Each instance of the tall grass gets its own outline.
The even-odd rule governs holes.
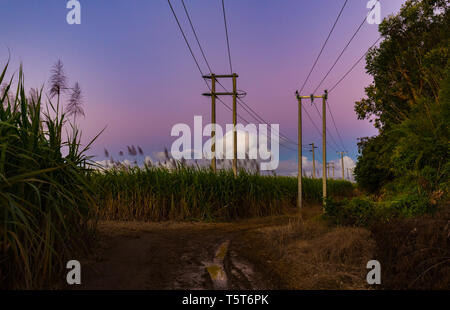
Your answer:
[[[63,131],[66,126],[65,117],[58,105],[54,107],[50,102],[43,106],[42,89],[38,95],[28,99],[25,92],[23,72],[20,68],[15,95],[12,93],[13,79],[3,83],[8,66],[7,64],[0,76],[0,85],[4,85],[3,95],[0,92],[0,289],[23,289],[49,287],[49,283],[56,277],[64,278],[62,273],[67,259],[74,259],[73,255],[82,249],[92,229],[93,222],[89,219],[95,209],[95,203],[92,198],[90,186],[87,181],[86,163],[89,159],[84,155],[85,149],[80,149],[79,132],[73,125],[68,139],[64,139]]]
[[[288,208],[295,206],[297,198],[297,178],[278,176],[263,176],[242,170],[236,179],[231,170],[221,170],[216,174],[209,169],[187,166],[179,164],[176,169],[169,169],[158,167],[110,169],[90,174],[91,182],[96,189],[101,217],[105,219],[116,220],[184,220],[188,219],[201,220],[231,219],[272,215],[283,213]],[[322,195],[322,184],[320,179],[313,179],[303,178],[304,195],[306,200],[312,202],[320,202]],[[328,181],[329,195],[345,197],[353,194],[353,185],[349,182],[343,181]]]

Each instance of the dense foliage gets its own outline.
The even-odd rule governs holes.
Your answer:
[[[355,110],[360,119],[370,119],[379,130],[379,136],[361,139],[359,143],[360,154],[355,171],[356,179],[361,188],[371,193],[376,193],[387,199],[395,199],[399,195],[419,196],[421,201],[425,197],[429,204],[433,205],[445,200],[449,190],[450,168],[450,132],[449,128],[450,118],[450,67],[448,60],[450,41],[450,19],[449,2],[444,0],[409,0],[404,5],[398,15],[389,17],[383,21],[379,28],[384,40],[379,47],[371,50],[367,56],[367,72],[373,76],[374,82],[365,89],[367,97],[356,103]]]
[[[59,110],[59,105],[53,106],[50,102],[46,105],[42,104],[42,91],[33,93],[31,97],[26,97],[22,69],[20,69],[15,95],[12,93],[13,79],[4,83],[7,66],[0,75],[0,83],[3,87],[0,93],[0,278],[0,288],[30,288],[47,287],[55,275],[60,277],[65,267],[65,262],[83,248],[93,228],[91,218],[95,206],[87,179],[85,164],[88,159],[80,148],[78,131],[74,128],[69,138],[63,139],[63,130],[66,126],[65,115]]]

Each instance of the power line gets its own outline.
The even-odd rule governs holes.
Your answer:
[[[301,88],[300,93],[302,92],[311,75],[321,56],[333,32],[345,8],[347,4],[348,0],[346,0],[343,4],[339,13],[322,47],[311,68],[310,71]],[[333,136],[329,131],[327,128],[327,132],[328,132],[333,143],[337,145],[337,144]],[[316,105],[314,105],[315,108],[319,116],[320,117],[322,116],[321,115]],[[313,125],[317,128],[316,124],[315,123],[309,115],[308,115]],[[317,88],[314,92],[314,94],[317,90]]]
[[[243,107],[245,111],[255,119],[258,121],[267,125],[270,126],[271,130],[273,130],[272,126],[266,121],[261,117],[249,106],[241,99],[239,99],[240,103],[241,103],[241,107]],[[285,135],[280,131],[278,131],[278,133],[280,137],[281,138],[287,142],[294,145],[298,145],[298,144],[292,141]]]
[[[242,107],[251,115],[253,114],[253,116],[252,117],[258,121],[270,126],[271,129],[273,127],[263,118],[246,103],[240,98],[238,98],[239,102],[240,102]],[[289,143],[297,146],[299,144],[295,142],[294,142],[284,134],[280,131],[278,131],[279,134],[281,138],[282,138],[287,142]]]
[[[311,117],[309,113],[304,106],[303,104],[302,106],[303,110],[307,115],[312,124],[315,128],[320,136],[321,138],[322,136],[322,134],[320,130],[315,123]]]
[[[331,140],[331,142],[333,142],[334,143],[336,147],[340,148],[340,147],[336,141],[334,137],[328,128],[327,126],[326,131],[328,134]],[[313,104],[313,105],[319,116],[321,118],[322,116],[320,112],[315,104]],[[313,124],[317,127],[315,124],[315,123]],[[311,121],[313,122],[312,118]]]
[[[351,43],[354,39],[365,23],[367,16],[366,16],[361,23],[354,33],[341,52],[331,67],[323,78],[313,92],[314,93],[316,92],[326,79],[334,68]],[[327,105],[329,109],[330,114],[332,118],[333,124],[341,144],[344,150],[345,146],[342,139],[338,129],[337,128],[335,120],[332,112],[327,100]],[[376,6],[376,4],[380,2],[378,0],[371,9],[369,13],[367,14],[370,14]],[[317,106],[316,109],[317,111]]]
[[[192,50],[188,41],[180,24],[176,14],[170,2],[170,0],[168,0],[169,5],[176,20],[180,30],[192,56],[197,66],[202,77],[211,92],[211,88],[208,83],[207,83],[205,78],[203,78],[204,75]],[[195,37],[200,50],[210,72],[211,73],[213,72],[212,71],[208,61],[198,38],[197,33],[191,19],[186,6],[184,2],[184,0],[182,0],[182,3],[187,17],[189,21],[190,25]],[[217,99],[227,108],[231,111],[233,110],[219,97]],[[241,119],[248,123],[248,121],[241,117]]]
[[[211,87],[203,76],[204,76],[203,72],[197,60],[189,43],[181,25],[176,14],[170,1],[171,0],[168,0],[168,3],[182,35],[186,44],[195,63],[200,73],[200,74],[209,90],[211,91]],[[220,98],[217,99],[225,106],[225,107],[231,111],[233,110]],[[248,121],[238,115],[241,119],[248,123]],[[206,56],[205,59],[206,61]]]
[[[380,36],[369,48],[357,61],[346,73],[342,76],[334,86],[330,88],[329,93],[330,93],[346,78],[354,69],[368,53],[381,39],[382,37]]]
[[[224,0],[222,0],[222,6],[224,21],[226,37],[227,46],[228,50],[228,54],[230,70],[230,73],[233,74],[232,64],[231,57],[230,48],[228,32],[227,22],[225,9]]]
[[[252,118],[258,122],[264,123],[265,124],[269,126],[270,130],[273,130],[272,126],[263,118],[255,111],[242,99],[238,97],[239,98],[237,98],[243,108]],[[294,142],[288,137],[279,130],[278,129],[278,133],[280,137],[281,138],[287,142],[294,145],[298,146],[298,143]],[[227,92],[229,92],[227,88],[224,86],[218,81],[217,81],[220,86]],[[274,131],[277,132],[277,130]]]
[[[328,71],[319,84],[315,89],[313,92],[314,93],[316,92],[326,79],[334,68],[342,56],[349,46],[365,23],[368,15],[363,19],[363,20],[343,49],[337,58],[332,66]],[[379,0],[377,0],[377,2],[371,9],[369,13],[367,14],[370,14],[376,6],[376,4],[379,3]]]
[[[204,74],[191,47],[177,16],[170,1],[171,0],[167,0],[170,7],[174,17],[176,21],[180,31],[189,50],[192,57],[208,89],[211,91],[211,87],[207,82],[205,78],[203,78]],[[232,108],[227,105],[220,97],[217,98],[228,110],[232,111]],[[246,123],[249,124],[249,122],[245,118],[238,114],[237,117]],[[286,148],[290,150],[295,151],[295,150],[286,146],[281,143],[280,142],[280,146]],[[197,39],[198,39],[195,30],[190,20],[190,22],[193,30]],[[209,69],[210,67],[206,59],[204,52],[201,54],[205,57],[204,58],[207,63]],[[199,40],[197,40],[197,42],[202,50]]]
[[[190,53],[194,60],[200,73],[208,88],[211,92],[211,88],[210,86],[207,82],[205,78],[203,78],[204,75],[202,70],[197,60],[189,43],[180,23],[171,3],[170,0],[168,0],[168,3],[170,7],[174,17],[178,25],[179,29],[181,33],[190,52]],[[231,110],[231,109],[222,99],[218,98],[221,103],[226,107]],[[195,30],[193,27],[194,32],[195,34]],[[206,61],[206,57],[205,56],[205,61],[208,62]],[[197,42],[200,44],[198,40]],[[246,121],[245,118],[244,121]]]
[[[327,127],[326,130],[331,140],[334,144],[335,146],[339,148],[342,147],[345,149],[344,143],[343,143],[341,138],[340,137],[341,145],[340,147],[333,135]],[[320,112],[315,104],[313,104],[320,118],[322,117],[321,113]],[[336,130],[339,137],[341,136],[337,130],[336,125],[335,126]],[[328,99],[326,102],[326,103],[329,108],[328,101]],[[332,114],[333,123],[334,122],[334,118]]]
[[[184,10],[190,24],[191,28],[193,32],[199,48],[200,50],[204,60],[210,72],[211,74],[212,72],[212,70],[206,57],[203,49],[201,45],[195,29],[189,14],[186,6],[184,0],[181,0],[184,8]]]
[[[323,136],[321,131],[316,124],[309,113],[304,106],[303,104],[302,106],[303,110],[306,114],[312,124],[322,139]],[[330,145],[329,145],[333,150],[337,151],[337,150],[334,146]],[[336,144],[335,141],[334,143]]]
[[[347,151],[345,149],[345,143],[344,145],[343,140],[337,128],[335,120],[329,104],[328,103],[328,99],[326,102],[328,109],[329,112],[331,116],[333,124],[339,139],[342,147],[343,147],[343,151]]]
[[[382,37],[380,36],[369,48],[357,61],[343,76],[343,77],[339,79],[337,83],[330,89],[329,93],[335,89],[354,69],[368,53],[379,41]],[[335,120],[330,106],[327,100],[327,103],[328,109],[332,118],[333,123],[337,133],[340,140],[344,147],[344,145],[342,139],[337,128]]]
[[[203,49],[194,26],[187,8],[184,2],[184,0],[182,0],[182,2],[184,9],[186,15],[188,19],[195,38],[199,47],[200,50],[203,58],[211,74],[212,74],[212,70],[210,66],[205,53]],[[270,126],[271,130],[272,129],[270,125],[249,106],[240,98],[237,99],[241,102],[245,111],[251,116],[258,121],[260,121]],[[283,134],[282,134],[280,130],[279,133],[280,137],[286,141],[286,142],[297,145],[296,143],[291,141],[287,136]],[[226,91],[228,92],[228,90],[219,82],[221,81],[217,81],[220,86]],[[249,123],[248,121],[245,122]]]
[[[343,5],[331,29],[314,63],[312,67],[300,90],[300,92],[301,94],[303,90],[313,71],[319,59],[323,52],[325,47],[333,32],[337,24],[338,20],[339,20],[344,9],[348,1],[349,0],[346,0]]]
[[[327,126],[326,130],[329,135],[330,138],[333,143],[339,148],[339,146],[331,132],[329,130]],[[320,119],[322,116],[322,115],[315,104],[313,104],[313,105],[319,116]]]
[[[217,97],[217,98],[228,110],[232,112],[232,108],[227,105],[220,97]],[[292,151],[296,151],[296,150],[283,144],[280,140],[279,142],[279,146],[287,149]],[[243,121],[246,123],[244,124],[249,124],[250,122],[243,117],[241,115],[237,114],[237,117]]]
[[[200,66],[197,60],[189,43],[183,30],[176,14],[170,1],[171,0],[168,0],[168,3],[175,19],[181,32],[187,46],[190,52],[191,56],[192,56],[199,71],[202,76],[203,76],[203,74]],[[204,79],[206,84],[208,85],[208,83],[206,81],[206,79]]]

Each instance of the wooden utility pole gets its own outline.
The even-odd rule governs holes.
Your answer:
[[[341,158],[341,162],[342,174],[342,179],[345,180],[345,176],[344,171],[345,171],[344,166],[344,162],[343,158],[344,154],[347,154],[347,152],[338,152],[336,153],[340,154]]]
[[[236,128],[237,124],[237,107],[236,100],[238,95],[237,92],[237,82],[238,74],[234,73],[230,75],[218,75],[212,74],[203,76],[204,79],[211,79],[212,82],[211,93],[204,93],[203,96],[212,96],[212,114],[211,118],[213,127],[212,134],[213,144],[212,142],[211,150],[213,154],[211,162],[212,169],[216,172],[216,165],[215,142],[215,127],[216,121],[215,100],[217,96],[233,96],[233,171],[236,178],[237,174],[237,132]],[[216,92],[216,81],[221,78],[232,78],[233,88],[233,92]]]
[[[236,130],[237,122],[237,101],[236,103],[237,97],[237,82],[236,80],[237,76],[234,72],[232,75],[233,91],[233,149],[233,171],[236,178],[237,174],[237,128]]]
[[[298,164],[299,168],[298,175],[299,175],[298,182],[299,183],[298,188],[299,191],[298,196],[299,196],[298,201],[299,207],[301,207],[301,163],[302,159],[301,152],[302,154],[301,133],[301,99],[310,99],[312,104],[315,98],[322,98],[323,100],[322,117],[323,115],[323,131],[322,135],[323,141],[323,181],[322,179],[323,187],[323,206],[325,206],[326,200],[326,180],[327,176],[326,167],[326,101],[329,93],[325,90],[324,94],[320,96],[315,95],[311,94],[310,96],[301,96],[297,90],[296,92],[296,96],[299,103],[299,133],[298,158],[299,162]]]
[[[211,101],[212,105],[211,116],[212,130],[211,137],[212,135],[212,140],[211,153],[212,151],[211,167],[214,173],[216,173],[216,160],[215,145],[216,139],[215,141],[216,120],[216,93],[215,95],[216,89],[216,82],[215,75],[211,73]]]
[[[319,148],[317,147],[316,146],[315,148],[314,143],[312,143],[310,144],[312,148],[310,152],[312,152],[313,169],[313,178],[316,178],[315,160],[315,149]]]
[[[332,164],[333,176],[333,180],[335,177],[335,163],[334,162],[330,163]]]
[[[323,187],[323,206],[325,207],[327,195],[327,181],[326,166],[325,168],[326,162],[326,101],[328,96],[328,92],[325,90],[324,94],[322,97],[322,115],[323,123],[322,121],[323,129],[322,136],[323,148],[322,146],[323,154],[323,181],[322,179]]]
[[[298,193],[297,206],[300,210],[302,207],[302,98],[299,94],[297,90],[296,93],[296,97],[298,101],[298,155]]]

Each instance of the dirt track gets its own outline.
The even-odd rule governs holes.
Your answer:
[[[416,289],[448,289],[449,216],[417,220],[406,220],[381,226],[372,231],[363,228],[349,227],[338,227],[328,224],[317,217],[322,211],[320,206],[310,206],[302,211],[302,221],[298,214],[245,220],[228,223],[185,223],[105,222],[99,223],[98,239],[89,258],[72,258],[80,260],[82,268],[82,285],[75,287],[64,286],[69,289],[129,289],[146,290],[179,289],[374,289],[366,284],[366,262],[377,257],[388,272],[384,274],[384,288],[404,289],[413,282]],[[225,287],[218,286],[213,276],[225,274]],[[422,263],[426,260],[433,264],[441,258],[440,268],[431,269]],[[224,244],[228,245],[226,253],[221,250]],[[413,261],[410,249],[416,249]],[[217,265],[223,267],[221,273]]]
[[[100,222],[99,227],[99,239],[94,250],[94,255],[87,259],[81,259],[82,269],[82,284],[76,289],[135,289],[146,290],[169,289],[211,289],[216,288],[207,271],[206,266],[213,261],[216,251],[223,242],[230,241],[230,245],[224,265],[228,276],[227,288],[240,289],[268,289],[273,288],[270,283],[259,270],[237,255],[233,247],[233,240],[243,233],[263,227],[287,223],[289,217],[285,216],[227,223],[151,223],[129,222]]]

